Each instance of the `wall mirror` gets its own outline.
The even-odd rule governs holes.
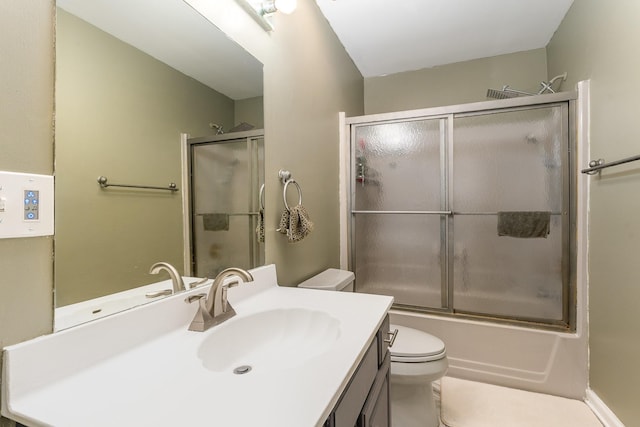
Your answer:
[[[255,136],[263,126],[262,64],[182,0],[57,0],[56,71],[55,167],[56,193],[55,276],[56,330],[70,325],[59,318],[63,310],[83,302],[167,279],[168,274],[149,275],[151,264],[161,261],[172,263],[182,275],[192,275],[185,266],[184,248],[190,244],[183,236],[184,227],[192,222],[182,214],[190,197],[183,189],[183,171],[189,151],[185,133],[193,138],[219,134],[201,141],[200,147],[216,146],[199,161],[199,177],[211,180],[212,186],[220,195],[230,185],[243,161],[234,161],[234,154],[241,151],[237,136],[242,136],[254,148],[260,145]],[[166,187],[175,182],[179,191],[117,187],[102,188],[97,181],[99,176],[107,177],[107,183]],[[211,233],[224,232],[226,217],[214,208],[209,208],[206,219],[220,221],[204,231]],[[263,155],[253,153],[254,169],[261,172]],[[257,210],[258,190],[251,190],[252,210]],[[252,256],[253,261],[263,259],[264,244]],[[246,180],[260,184],[254,170]],[[215,257],[215,244],[210,244],[209,255]],[[208,183],[198,182],[206,190]]]

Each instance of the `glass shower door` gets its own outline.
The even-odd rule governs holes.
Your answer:
[[[375,124],[355,127],[352,137],[352,172],[351,192],[352,202],[352,264],[355,268],[356,288],[358,292],[394,295],[396,304],[440,309],[446,306],[446,291],[443,297],[443,286],[446,282],[446,245],[443,238],[446,232],[446,191],[441,177],[446,165],[446,119],[435,118],[410,121]]]
[[[563,104],[547,107],[468,115],[454,118],[452,207],[454,211],[452,245],[454,309],[459,312],[560,323],[566,316],[565,291],[568,278],[568,199],[568,157],[567,105]],[[532,238],[515,237],[498,233],[498,217],[508,215],[521,223],[514,227],[526,228],[527,224],[521,211],[549,218],[549,234]]]
[[[264,264],[264,245],[256,231],[261,208],[260,192],[264,181],[264,137],[257,138],[243,138],[201,143],[191,145],[191,197],[192,215],[191,222],[193,274],[199,277],[214,277],[222,270],[231,266],[249,269]]]

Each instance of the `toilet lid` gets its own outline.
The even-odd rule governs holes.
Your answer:
[[[390,348],[391,358],[392,361],[414,362],[421,362],[437,360],[443,358],[446,352],[444,342],[438,338],[422,331],[398,325],[390,325],[390,331],[398,329],[398,333],[394,345]]]

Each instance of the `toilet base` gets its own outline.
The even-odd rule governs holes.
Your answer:
[[[393,378],[391,384],[391,415],[393,427],[438,427],[440,423],[440,418],[436,406],[431,382],[419,385],[394,384]]]

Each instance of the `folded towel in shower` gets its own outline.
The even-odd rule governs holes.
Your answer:
[[[309,216],[305,208],[301,205],[298,205],[292,208],[284,210],[281,216],[279,227],[276,231],[287,235],[288,241],[290,243],[295,243],[305,238],[312,232],[314,225]]]
[[[260,209],[258,217],[258,224],[255,231],[256,232],[256,236],[259,243],[264,243],[265,241],[264,217],[264,210]]]
[[[550,231],[550,219],[551,213],[544,211],[527,211],[517,212],[498,212],[498,221],[497,230],[499,236],[505,236],[521,238],[546,238]]]
[[[229,215],[220,213],[212,213],[208,214],[203,214],[203,222],[204,230],[209,231],[229,231]]]

